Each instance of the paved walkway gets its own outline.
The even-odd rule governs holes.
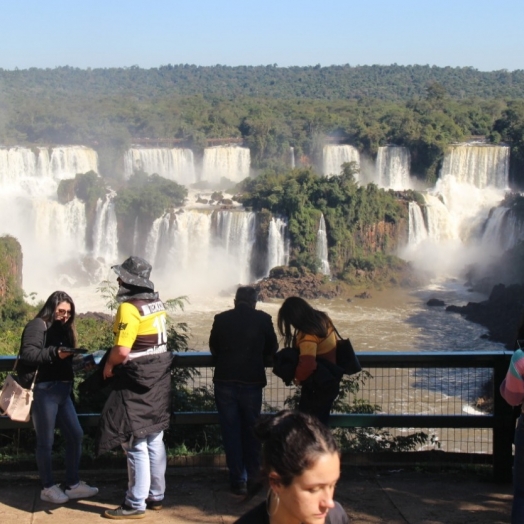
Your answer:
[[[511,499],[511,486],[494,484],[473,474],[460,471],[440,473],[400,470],[359,470],[344,469],[335,497],[347,510],[351,523],[374,524],[504,524],[509,522]],[[126,483],[126,472],[122,470],[97,470],[83,472],[82,479],[100,488],[100,494],[92,499],[71,502],[58,506],[43,502],[39,499],[40,489],[36,473],[0,473],[0,524],[69,524],[110,521],[99,517],[105,509],[118,506],[122,499]],[[247,504],[228,492],[227,474],[224,470],[205,468],[169,468],[164,509],[159,512],[148,511],[143,523],[149,521],[157,524],[232,523],[249,508],[264,499],[262,493]],[[57,479],[63,478],[58,471]]]

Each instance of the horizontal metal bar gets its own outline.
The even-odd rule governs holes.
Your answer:
[[[491,415],[469,415],[465,416],[455,415],[394,415],[372,414],[330,414],[330,426],[335,427],[351,428],[362,427],[408,428],[497,428],[501,420]],[[171,419],[172,424],[179,425],[194,424],[198,425],[219,424],[218,412],[173,412]],[[14,422],[5,416],[0,416],[0,429],[27,428],[32,428],[32,422],[25,423]],[[98,427],[99,414],[77,414],[83,427]]]
[[[361,365],[365,368],[477,368],[492,368],[496,365],[509,362],[513,351],[502,350],[481,352],[470,351],[446,352],[361,352],[357,353]],[[214,367],[213,356],[208,352],[186,352],[174,354],[174,366],[179,367]],[[0,371],[11,371],[13,367],[16,356],[0,356]],[[267,367],[272,367],[272,359],[268,358],[265,363]]]

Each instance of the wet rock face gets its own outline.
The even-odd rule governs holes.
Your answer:
[[[468,320],[484,326],[489,330],[489,339],[495,341],[504,343],[508,348],[513,349],[516,338],[524,338],[524,327],[519,329],[524,311],[524,285],[518,284],[507,286],[503,284],[497,284],[492,290],[488,300],[481,302],[471,302],[464,306],[459,306],[451,305],[446,307],[446,311],[462,314]]]
[[[434,298],[430,298],[426,304],[431,307],[441,307],[445,306],[445,302],[439,299]]]
[[[263,279],[254,285],[258,292],[259,296],[259,300],[264,301],[275,298],[282,299],[292,296],[299,296],[305,299],[326,298],[334,298],[342,294],[342,289],[340,285],[329,281],[323,275],[311,274],[297,274],[293,271],[271,272],[270,277]]]

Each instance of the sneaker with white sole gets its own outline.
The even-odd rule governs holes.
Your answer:
[[[83,481],[80,481],[76,487],[72,488],[65,488],[65,495],[70,499],[74,499],[87,498],[94,496],[99,492],[98,488],[90,486]]]
[[[145,510],[134,509],[128,506],[124,503],[119,507],[113,510],[106,510],[103,515],[105,518],[114,519],[138,519],[145,518],[146,514]]]
[[[60,487],[58,484],[47,488],[42,489],[40,498],[43,501],[49,502],[57,504],[62,504],[68,502],[69,498]]]

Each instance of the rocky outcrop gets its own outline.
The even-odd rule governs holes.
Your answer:
[[[468,320],[485,326],[489,331],[488,338],[491,340],[504,343],[508,348],[513,349],[519,324],[524,312],[524,285],[518,284],[514,284],[507,286],[503,284],[497,284],[492,290],[488,300],[479,303],[471,302],[464,306],[456,306],[452,305],[447,307],[446,311],[458,313],[462,315]]]
[[[331,282],[323,275],[315,274],[296,268],[278,267],[272,269],[269,277],[263,279],[254,285],[258,292],[260,301],[266,301],[273,298],[284,299],[291,296],[299,296],[305,299],[326,298],[335,298],[343,293],[342,284]]]
[[[432,298],[428,300],[426,304],[431,307],[441,307],[445,306],[445,302],[439,299],[433,298]]]

